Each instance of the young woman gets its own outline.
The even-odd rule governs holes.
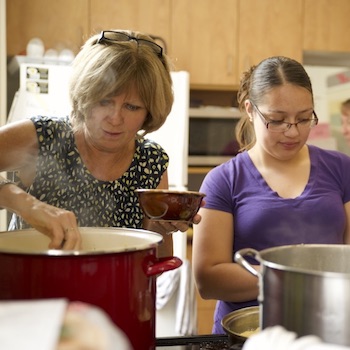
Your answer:
[[[218,299],[215,311],[213,333],[224,333],[221,323],[223,316],[236,309],[256,305],[258,293],[257,279],[239,265],[233,262],[234,253],[238,250],[248,247],[260,250],[275,246],[304,243],[337,244],[350,242],[350,158],[340,152],[330,151],[307,145],[310,129],[318,124],[318,120],[315,112],[311,82],[302,65],[294,60],[284,57],[271,57],[252,68],[243,76],[238,97],[240,108],[244,114],[237,130],[237,138],[241,145],[241,152],[235,157],[209,172],[202,184],[200,191],[206,193],[206,204],[200,211],[202,219],[199,225],[194,227],[193,244],[193,264],[196,283],[201,296],[205,299]]]

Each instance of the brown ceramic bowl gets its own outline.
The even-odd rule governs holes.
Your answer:
[[[162,190],[152,189],[137,189],[136,192],[138,195],[140,205],[145,215],[152,220],[173,221],[192,221],[193,217],[198,212],[202,200],[206,195],[200,192],[190,191]]]
[[[252,307],[248,307],[233,311],[225,316],[224,317],[221,322],[222,326],[227,334],[231,343],[244,343],[248,337],[260,331],[259,306],[254,306]]]

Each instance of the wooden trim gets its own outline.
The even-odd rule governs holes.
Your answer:
[[[188,174],[204,174],[208,173],[212,168],[213,170],[213,167],[188,167]]]
[[[239,85],[225,85],[207,84],[190,84],[190,89],[193,90],[201,90],[220,91],[238,91],[239,89]]]

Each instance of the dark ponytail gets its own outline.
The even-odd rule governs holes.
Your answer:
[[[255,135],[254,131],[253,126],[245,109],[245,102],[249,97],[250,86],[251,76],[256,66],[252,66],[249,70],[243,73],[240,83],[240,88],[237,95],[238,105],[239,109],[242,114],[242,116],[236,127],[236,139],[239,145],[241,151],[247,150],[251,148],[255,143]]]

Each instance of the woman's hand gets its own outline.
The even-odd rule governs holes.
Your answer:
[[[47,236],[51,239],[49,246],[50,249],[59,249],[74,250],[81,249],[81,236],[77,224],[76,218],[73,212],[62,209],[53,206],[40,201],[14,184],[11,183],[1,187],[0,207],[4,208],[11,212],[15,213],[20,216],[31,226]]]
[[[173,253],[173,243],[171,234],[177,231],[186,232],[189,228],[191,224],[198,224],[201,220],[201,216],[197,213],[193,218],[191,222],[185,221],[172,221],[168,222],[166,221],[160,221],[152,220],[145,218],[144,221],[144,228],[161,234],[163,235],[163,244],[159,248],[158,252],[160,257],[167,256],[171,256]],[[201,206],[204,206],[203,200]]]
[[[145,217],[144,222],[144,228],[150,230],[163,234],[169,234],[173,233],[177,231],[186,232],[192,224],[199,224],[201,220],[201,215],[197,213],[194,216],[191,221],[182,221],[178,220],[174,221],[167,221],[152,219]],[[202,199],[200,206],[201,207],[205,206],[205,201],[206,200]]]
[[[150,224],[152,228],[152,230],[161,233],[165,234],[169,234],[173,233],[177,231],[186,232],[190,226],[191,222],[181,221],[162,221],[150,220]]]
[[[201,220],[201,215],[197,213],[193,218],[191,221],[169,221],[155,220],[149,219],[150,224],[149,224],[152,228],[152,230],[161,233],[171,234],[177,231],[186,232],[192,224],[198,224]],[[205,204],[205,201],[203,200],[202,199],[201,206],[202,208]]]
[[[48,204],[39,201],[35,201],[35,204],[26,211],[21,214],[24,220],[34,228],[46,235],[52,240],[49,245],[49,249],[54,249],[77,250],[81,249],[81,236],[77,224],[76,218],[73,212],[58,208]]]

